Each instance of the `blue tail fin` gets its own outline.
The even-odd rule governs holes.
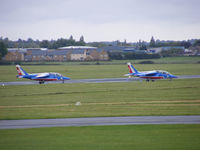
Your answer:
[[[133,67],[134,66],[130,64],[132,63],[127,63],[129,69],[129,73],[138,73],[138,71]]]
[[[24,75],[28,75],[28,73],[24,70],[23,69],[20,65],[16,65],[16,67],[17,71],[20,76]]]

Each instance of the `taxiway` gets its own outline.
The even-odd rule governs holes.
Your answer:
[[[37,119],[17,120],[0,120],[0,129],[8,129],[27,128],[32,128],[49,127],[53,127],[74,126],[93,126],[114,125],[131,125],[152,124],[200,124],[200,116],[198,115],[196,116],[139,116],[119,117],[103,117],[83,118],[76,118],[56,119]]]
[[[76,79],[68,80],[63,83],[67,83],[65,84],[70,83],[100,83],[117,82],[128,82],[141,81],[144,79],[136,78],[129,78],[131,79],[127,78],[104,78],[100,79]],[[15,82],[0,82],[0,85],[6,86],[9,85],[25,85],[38,84],[38,82],[36,81],[17,81]],[[178,76],[177,80],[178,79],[185,79],[200,78],[200,75],[184,75],[182,76]],[[45,82],[45,84],[60,84],[63,82],[61,81],[48,81],[50,82]]]

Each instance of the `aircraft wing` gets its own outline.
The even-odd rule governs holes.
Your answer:
[[[126,74],[123,76],[133,76],[133,74],[129,73],[131,74]]]
[[[155,71],[148,71],[150,72],[145,72],[144,75],[147,76],[153,76],[157,74],[159,72]]]
[[[41,73],[36,76],[38,78],[44,77],[47,77],[51,74],[49,73]]]

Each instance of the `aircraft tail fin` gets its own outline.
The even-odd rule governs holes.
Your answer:
[[[20,76],[27,75],[29,74],[24,70],[23,69],[20,65],[16,65],[16,67],[17,71]]]
[[[138,72],[133,66],[131,63],[127,63],[129,69],[129,73],[138,73]]]

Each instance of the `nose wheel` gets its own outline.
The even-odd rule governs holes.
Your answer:
[[[63,84],[64,82],[64,80],[62,76],[60,79],[62,82]]]
[[[39,84],[44,84],[44,81],[39,81]]]

